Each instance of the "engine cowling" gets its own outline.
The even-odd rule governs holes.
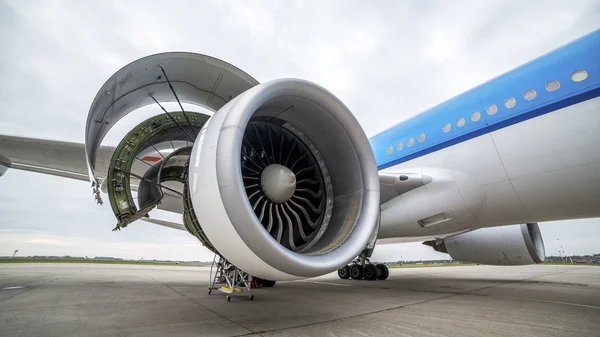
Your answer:
[[[545,260],[545,250],[542,236],[537,222],[525,224],[484,228],[465,233],[447,237],[441,240],[425,241],[424,245],[429,245],[437,251],[447,253],[455,260],[466,262],[490,265],[527,265],[540,263]]]
[[[106,192],[117,221],[116,231],[139,219],[148,219],[150,211],[156,208],[183,214],[184,227],[210,250],[221,255],[237,267],[263,279],[278,280],[318,276],[335,270],[349,262],[362,251],[377,233],[379,210],[379,183],[375,161],[366,135],[346,106],[326,90],[310,82],[293,79],[283,79],[261,84],[245,72],[221,60],[194,53],[171,52],[151,55],[130,63],[118,71],[102,86],[91,105],[86,124],[86,156],[95,199],[102,204],[101,190]],[[123,138],[108,161],[100,145],[106,134],[120,119],[142,107],[152,105],[162,113],[139,123]],[[170,112],[164,104],[176,101],[178,109]],[[213,116],[195,110],[196,107],[214,112]],[[191,110],[182,103],[193,105]]]
[[[281,79],[257,85],[238,96],[219,110],[202,129],[193,147],[189,169],[189,188],[194,211],[202,230],[217,251],[237,267],[261,278],[279,280],[318,276],[334,271],[356,257],[366,245],[377,226],[379,207],[379,183],[375,161],[366,136],[357,121],[343,103],[326,90],[310,82],[294,79]]]

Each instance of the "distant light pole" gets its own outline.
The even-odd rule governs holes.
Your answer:
[[[567,263],[568,261],[566,254],[563,247],[560,243],[559,239],[557,237],[557,241],[560,246],[559,252],[559,256],[560,254],[563,260],[563,262]],[[561,252],[560,248],[561,250],[562,248],[562,254]]]
[[[12,258],[16,258],[15,257],[19,250],[18,249],[14,251]]]

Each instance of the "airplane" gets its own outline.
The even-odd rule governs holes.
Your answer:
[[[491,265],[527,265],[545,261],[544,243],[537,222],[600,217],[600,60],[600,29],[368,138],[350,110],[330,92],[316,84],[300,79],[284,78],[261,83],[237,67],[210,56],[184,52],[170,52],[146,56],[123,67],[108,79],[95,96],[88,113],[84,144],[0,135],[0,177],[11,168],[90,182],[98,204],[108,200],[117,220],[116,231],[138,220],[189,232],[210,250],[240,270],[263,280],[279,281],[314,277],[337,271],[341,279],[385,280],[390,273],[384,264],[372,264],[370,258],[376,244],[420,241],[440,252],[448,253],[454,260]],[[100,145],[105,135],[122,118],[137,109],[152,104],[163,112],[139,123],[114,147]],[[154,208],[182,214],[182,223],[169,222],[150,213]],[[168,112],[163,103],[176,101],[180,109]],[[183,109],[183,102],[200,108],[195,111]]]

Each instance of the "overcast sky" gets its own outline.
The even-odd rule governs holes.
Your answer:
[[[19,0],[0,2],[0,134],[83,142],[87,112],[96,92],[111,75],[127,63],[150,54],[169,51],[187,51],[211,55],[236,65],[261,82],[282,77],[296,77],[316,82],[336,94],[354,113],[369,136],[600,27],[600,1],[593,1],[386,1],[360,2],[338,1],[226,1],[81,1],[45,2]],[[108,204],[101,207],[95,203],[88,183],[12,170],[0,180],[0,257],[20,249],[20,255],[48,255],[111,256],[148,259],[209,260],[213,256],[187,233],[139,222],[119,232],[110,232],[116,223]],[[600,218],[540,224],[548,255],[556,255],[561,244],[567,254],[599,253]],[[444,258],[448,256],[416,243],[377,247],[374,259],[385,260]],[[143,118],[139,115],[124,121],[107,138],[106,143],[115,145],[123,134]],[[142,114],[157,114],[147,110]]]

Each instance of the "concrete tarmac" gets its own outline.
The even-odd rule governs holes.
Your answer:
[[[229,304],[221,293],[207,294],[209,268],[87,264],[0,264],[0,336],[234,336],[245,335],[268,336],[478,336],[600,336],[600,267],[582,266],[551,266],[493,267],[487,266],[392,269],[388,281],[363,281],[341,280],[334,274],[304,281],[278,282],[275,287],[256,290],[254,302],[244,298],[233,298]]]

